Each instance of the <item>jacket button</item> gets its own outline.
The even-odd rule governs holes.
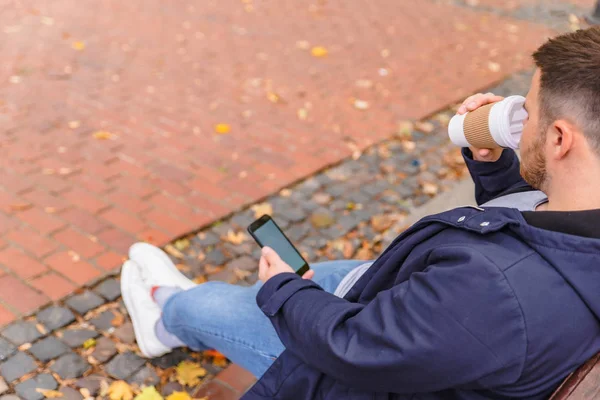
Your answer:
[[[463,216],[459,218],[457,222],[463,222],[466,218],[467,217]]]
[[[484,221],[486,222],[482,222],[480,225],[480,226],[485,227],[490,225],[490,222]]]

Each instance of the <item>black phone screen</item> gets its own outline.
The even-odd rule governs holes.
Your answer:
[[[269,219],[257,229],[253,231],[254,236],[257,238],[261,245],[270,247],[289,265],[296,271],[297,271],[305,265],[305,261],[304,260],[297,251],[271,219]]]

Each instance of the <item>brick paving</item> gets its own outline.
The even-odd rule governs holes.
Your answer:
[[[0,64],[0,259],[0,323],[9,322],[117,270],[130,243],[141,239],[160,245],[214,221],[395,133],[399,120],[421,118],[470,93],[530,65],[528,55],[551,31],[547,26],[474,7],[435,1],[356,1],[343,3],[299,1],[218,0],[199,2],[149,0],[35,1],[24,2],[1,0],[2,56]],[[227,124],[228,134],[217,134],[215,125]],[[317,56],[321,45],[329,54]]]

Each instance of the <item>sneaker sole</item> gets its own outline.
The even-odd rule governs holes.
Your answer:
[[[135,338],[142,355],[147,358],[154,358],[166,354],[168,351],[158,354],[154,354],[148,350],[148,348],[143,337],[138,334],[141,330],[141,324],[138,317],[129,289],[131,280],[132,279],[130,271],[133,267],[128,264],[132,261],[126,261],[123,266],[121,272],[121,291],[124,303],[129,313],[133,325]]]
[[[140,242],[132,245],[129,250],[129,259],[135,260],[134,254],[138,252],[143,252],[150,253],[161,260],[164,268],[168,269],[173,277],[175,285],[185,291],[198,285],[183,275],[173,264],[170,258],[161,250],[147,243]]]

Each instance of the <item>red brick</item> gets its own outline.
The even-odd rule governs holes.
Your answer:
[[[112,188],[111,184],[101,180],[96,177],[88,175],[84,172],[74,177],[70,178],[71,181],[74,182],[74,186],[76,186],[99,195],[101,195],[105,193]]]
[[[54,235],[55,239],[77,253],[81,256],[86,258],[90,258],[102,252],[104,248],[93,240],[93,238],[84,235],[70,228],[69,228]]]
[[[236,364],[232,364],[219,373],[216,377],[219,380],[227,384],[239,392],[244,393],[257,381],[253,374]]]
[[[66,200],[80,208],[94,214],[104,208],[108,207],[108,204],[101,200],[97,197],[79,188],[75,188],[70,191],[62,195]]]
[[[98,234],[98,238],[104,243],[111,249],[124,254],[127,254],[129,247],[136,241],[134,237],[124,232],[114,228],[110,228]]]
[[[0,263],[22,278],[27,279],[47,271],[47,267],[42,264],[38,261],[30,257],[23,252],[13,247],[10,247],[0,251]]]
[[[29,190],[34,186],[33,182],[29,181],[26,176],[4,173],[0,177],[0,184],[7,192],[19,194],[20,193]]]
[[[14,314],[9,311],[4,307],[0,305],[0,327],[3,327],[14,321],[16,319]]]
[[[29,313],[39,308],[49,302],[49,298],[21,282],[19,279],[9,275],[6,275],[0,278],[0,300],[9,305],[20,313],[24,314]]]
[[[19,206],[24,205],[30,203],[22,198],[18,197],[13,194],[4,191],[0,191],[0,209],[6,213],[10,214],[14,212],[14,206]]]
[[[59,252],[47,257],[43,262],[51,268],[79,285],[82,285],[89,282],[93,279],[100,276],[101,272],[85,261],[81,260],[81,257],[76,254],[67,252]]]
[[[43,211],[47,208],[52,208],[55,212],[59,212],[66,208],[67,204],[65,200],[61,197],[48,192],[38,188],[37,188],[32,191],[24,194],[23,193],[22,197],[32,204],[39,206]]]
[[[48,254],[57,248],[58,244],[47,238],[28,228],[23,228],[13,230],[4,236],[6,239],[20,246],[36,257],[40,258]]]
[[[149,180],[153,186],[172,195],[177,196],[184,196],[191,192],[190,188],[181,184],[177,182],[161,178],[156,177]]]
[[[66,223],[38,208],[32,208],[18,213],[18,217],[43,235],[47,235],[64,227]]]
[[[96,265],[106,270],[113,270],[121,267],[124,262],[127,258],[125,255],[120,255],[111,251],[107,251],[109,252],[104,253],[96,258],[95,261]]]
[[[188,232],[190,229],[190,225],[177,219],[167,215],[166,210],[158,209],[154,209],[149,212],[145,214],[145,218],[152,222],[153,224],[157,226],[162,230],[174,236],[178,236]]]
[[[109,227],[109,224],[105,221],[97,217],[86,211],[82,210],[78,208],[71,208],[61,213],[59,216],[68,222],[72,225],[87,233],[96,234],[101,231]]]
[[[115,184],[115,185],[126,190],[132,196],[136,198],[141,199],[154,193],[158,191],[159,189],[150,184],[145,181],[140,180],[136,178],[127,176],[122,176],[112,182]]]
[[[172,237],[159,230],[155,229],[150,229],[141,233],[137,236],[140,241],[147,242],[159,247],[169,243]]]
[[[19,221],[18,217],[14,215],[10,215],[8,216],[1,212],[0,213],[0,233],[4,233],[14,229],[22,225],[21,221]]]
[[[104,197],[108,201],[132,213],[137,214],[144,212],[151,208],[151,204],[146,200],[142,200],[138,198],[134,197],[130,195],[124,191],[118,190],[119,191],[112,192]]]
[[[194,194],[189,197],[189,201],[191,205],[195,208],[201,211],[212,215],[216,217],[229,214],[233,210],[229,201],[232,197],[230,195],[227,201],[223,201],[213,200],[208,198],[203,194]]]
[[[99,214],[102,218],[109,222],[113,225],[127,232],[131,233],[135,235],[147,228],[147,226],[143,221],[138,218],[124,212],[118,210],[114,208],[110,209]]]
[[[51,272],[41,276],[31,281],[30,284],[52,300],[56,301],[63,298],[77,289],[77,287],[63,277],[55,273]]]

